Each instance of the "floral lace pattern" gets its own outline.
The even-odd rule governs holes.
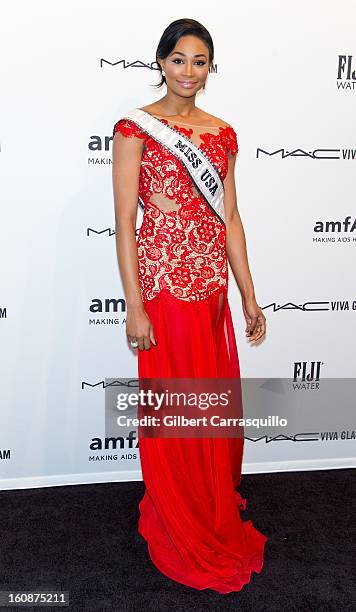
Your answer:
[[[218,290],[227,289],[228,281],[228,271],[226,249],[226,229],[199,193],[198,194],[187,170],[171,152],[144,132],[131,119],[121,119],[114,125],[113,136],[118,131],[126,137],[136,137],[144,140],[139,181],[139,194],[144,204],[143,218],[137,241],[139,268],[139,280],[143,301],[151,300],[163,290],[168,290],[173,296],[186,301],[199,301],[205,299]],[[238,145],[235,130],[230,126],[221,126],[216,134],[206,131],[200,134],[199,148],[206,153],[219,173],[222,180],[226,177],[228,166],[228,156],[238,153]],[[172,202],[173,210],[165,210],[156,203],[155,197],[161,197]],[[174,128],[193,140],[194,128],[174,125]],[[168,124],[162,117],[161,122]]]

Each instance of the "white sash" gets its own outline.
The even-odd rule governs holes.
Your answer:
[[[165,147],[170,150],[173,155],[178,158],[187,170],[194,182],[198,190],[213,211],[225,226],[224,195],[224,186],[218,172],[206,154],[189,139],[172,127],[163,123],[157,118],[143,110],[136,108],[124,114],[122,118],[131,120],[135,123],[147,134]],[[141,198],[139,198],[141,207],[144,208],[144,204]]]

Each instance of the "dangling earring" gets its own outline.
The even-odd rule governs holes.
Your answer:
[[[162,68],[162,76],[166,77],[165,76],[165,72]]]

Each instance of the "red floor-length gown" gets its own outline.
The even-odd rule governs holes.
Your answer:
[[[145,205],[143,219],[137,242],[140,286],[145,309],[152,323],[157,344],[148,350],[138,351],[138,378],[196,378],[240,377],[239,360],[228,297],[228,273],[225,226],[197,191],[186,169],[169,150],[153,139],[132,120],[123,118],[115,124],[113,134],[120,131],[121,137],[139,138],[144,140],[139,183],[139,194]],[[150,556],[155,565],[162,573],[176,581],[200,590],[209,588],[222,593],[238,591],[250,581],[252,572],[260,573],[263,565],[264,545],[268,538],[254,527],[251,520],[243,521],[239,511],[247,506],[236,489],[240,483],[244,438],[164,438],[140,437],[139,444],[142,472],[146,490],[139,505],[140,515],[138,529],[147,542]],[[238,154],[237,135],[231,126],[194,126],[159,118],[161,122],[183,134],[196,144],[215,166],[223,181],[227,173],[229,157]]]

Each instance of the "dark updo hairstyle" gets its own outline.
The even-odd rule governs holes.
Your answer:
[[[162,73],[162,69],[159,63],[158,59],[165,59],[173,50],[177,42],[182,36],[191,35],[195,36],[202,40],[207,45],[209,52],[209,63],[213,62],[214,54],[214,48],[212,39],[207,29],[199,22],[193,19],[184,18],[173,21],[164,31],[159,42],[156,52],[156,61],[162,78],[158,84],[152,86],[160,88],[166,81],[165,77]]]

